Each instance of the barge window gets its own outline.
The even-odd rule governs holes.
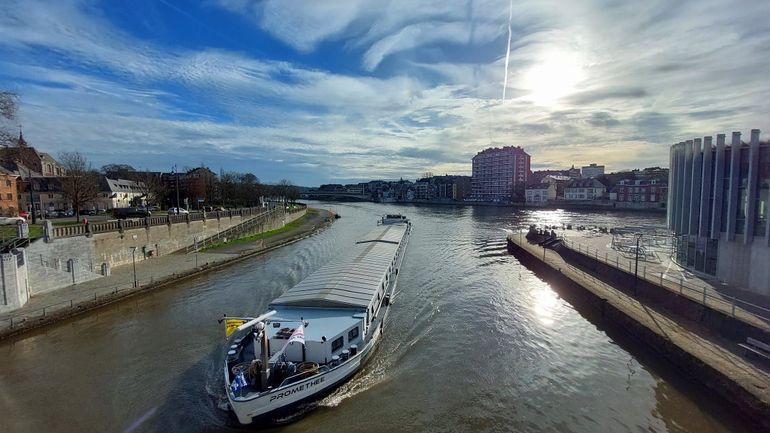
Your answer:
[[[348,334],[348,342],[350,342],[352,341],[359,336],[359,329],[360,328],[356,327],[352,329],[351,329]]]
[[[335,339],[332,343],[332,352],[334,352],[342,348],[344,343],[343,341],[344,339],[341,335],[339,338]]]

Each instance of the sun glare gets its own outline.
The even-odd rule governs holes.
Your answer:
[[[585,76],[578,56],[574,53],[559,51],[550,51],[541,55],[536,63],[523,73],[521,86],[530,92],[528,98],[539,105],[550,106],[557,105],[559,99],[572,93],[577,85]]]

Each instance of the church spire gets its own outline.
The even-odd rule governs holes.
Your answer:
[[[24,140],[23,135],[22,127],[20,125],[19,127],[19,131],[20,129],[19,136],[17,144],[18,142],[18,147],[26,147],[27,145],[26,141]]]

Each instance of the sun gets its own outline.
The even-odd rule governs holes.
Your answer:
[[[539,105],[546,106],[556,106],[561,98],[574,92],[576,85],[584,79],[584,72],[580,58],[575,52],[552,50],[545,52],[539,56],[533,65],[522,73],[521,87],[529,91],[527,98]]]

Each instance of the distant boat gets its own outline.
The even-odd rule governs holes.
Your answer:
[[[382,216],[378,223],[378,224],[382,225],[389,224],[409,223],[409,220],[404,215],[398,214],[388,214]]]
[[[354,375],[369,358],[382,335],[384,323],[391,306],[411,229],[411,223],[403,215],[386,215],[378,221],[378,226],[353,246],[348,258],[325,265],[270,303],[267,313],[255,318],[225,318],[229,329],[237,327],[228,340],[228,352],[224,367],[225,388],[230,407],[241,424],[250,424],[256,419],[272,421],[292,415],[302,403],[316,401],[336,388]]]

